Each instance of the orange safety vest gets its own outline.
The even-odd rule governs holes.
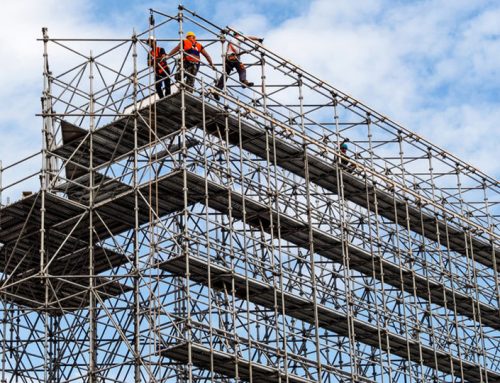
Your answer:
[[[161,49],[160,47],[156,47],[156,48],[153,52],[153,49],[150,53],[152,58],[152,62],[156,64],[155,69],[156,73],[161,74],[168,74],[168,65],[165,60],[161,60],[161,56],[160,53]]]
[[[183,41],[183,48],[185,53],[184,58],[184,60],[197,63],[200,62],[200,53],[203,49],[202,45],[197,42],[193,43],[187,39]]]

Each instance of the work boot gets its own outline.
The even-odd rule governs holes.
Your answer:
[[[244,80],[243,82],[242,80],[243,88],[250,87],[254,86],[254,83],[252,82],[247,81],[249,80]]]

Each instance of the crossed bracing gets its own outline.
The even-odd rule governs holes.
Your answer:
[[[56,208],[48,209],[46,225],[55,233],[63,226],[80,219],[81,231],[77,228],[50,237],[52,250],[62,255],[61,259],[71,260],[67,247],[75,236],[75,254],[82,251],[81,241],[85,241],[88,224],[85,193],[85,170],[90,164],[87,146],[89,133],[64,122],[62,126],[65,144],[53,153],[67,160],[66,171],[72,181],[79,182],[60,188],[69,196],[69,200],[47,193],[45,197],[48,203],[55,197],[54,205],[66,208],[61,217],[51,217],[51,212]],[[202,100],[185,93],[184,98],[188,112],[184,121],[186,127],[203,125],[207,132],[228,139],[229,144],[240,145],[246,150],[262,158],[271,153],[278,165],[304,178],[304,149],[276,137],[270,150],[265,143],[265,131],[257,126],[237,119],[219,108],[204,103],[205,114],[200,113]],[[153,135],[148,123],[149,109],[142,110],[144,116],[135,119],[131,117],[122,118],[92,133],[94,167],[105,164],[120,156],[125,156],[137,146],[180,130],[183,121],[180,109],[182,102],[181,95],[177,94],[156,104],[156,122]],[[370,210],[376,198],[378,205],[378,213],[391,220],[396,219],[400,222],[409,222],[411,229],[435,241],[436,226],[448,232],[450,250],[466,252],[466,235],[420,210],[369,184],[366,179],[360,179],[353,174],[341,172],[345,198]],[[371,254],[351,246],[348,249],[352,268],[369,275],[378,275],[383,268],[386,282],[418,294],[434,303],[445,305],[446,296],[454,296],[457,312],[473,318],[469,308],[474,304],[481,308],[481,322],[498,329],[498,310],[483,304],[414,274],[410,280],[411,270],[403,271],[400,267],[380,258],[374,262]],[[9,263],[16,262],[16,257],[22,259],[21,263],[35,269],[40,260],[33,235],[16,237],[14,228],[40,225],[37,215],[40,210],[36,203],[39,193],[2,210],[2,219],[12,219],[2,223],[2,227],[13,227],[12,231],[2,232],[5,271],[15,273],[22,270],[9,268]],[[113,180],[96,180],[105,186],[95,194],[94,209],[98,216],[105,217],[106,225],[100,225],[96,220],[96,238],[103,240],[134,226],[135,222],[130,210],[133,205],[133,193],[142,191]],[[147,223],[150,218],[146,213],[152,206],[160,206],[158,217],[185,207],[182,195],[183,178],[179,172],[157,180],[160,196],[170,196],[167,200],[160,197],[150,206],[145,199],[139,198],[143,215],[139,215],[139,224]],[[339,173],[335,165],[308,155],[309,180],[337,194]],[[233,215],[241,219],[241,211],[237,205],[243,196],[210,183],[208,205],[223,212],[228,209],[228,202],[223,196],[231,195]],[[283,238],[306,248],[310,241],[305,224],[280,213]],[[313,236],[318,253],[337,262],[342,262],[342,246],[339,239],[316,231]],[[252,212],[247,223],[271,221],[278,214],[255,202],[247,200],[246,209]],[[471,238],[475,260],[492,267],[491,252],[496,252],[485,241]],[[189,189],[195,191],[197,187],[202,189],[190,194],[189,203],[204,202],[204,181],[198,175],[188,173]],[[108,262],[99,272],[119,265],[127,260],[123,255],[107,254]],[[406,353],[407,343],[399,345],[396,336],[390,345],[393,350]],[[24,304],[31,299],[18,290],[18,303]],[[97,244],[94,248],[97,259],[102,259],[102,252],[111,254],[111,251],[101,250]],[[451,361],[443,357],[438,367],[446,371]],[[125,290],[124,286],[112,293],[104,288],[108,283],[102,283],[104,293],[112,295]],[[426,363],[434,364],[432,350],[428,356],[423,355]],[[57,259],[51,265],[64,269],[64,263],[58,265]],[[137,143],[133,138],[135,126],[138,133]],[[368,331],[363,338],[367,339],[374,334]],[[70,306],[83,307],[81,302]],[[411,358],[420,357],[410,352]],[[59,242],[55,239],[58,235],[62,238]],[[478,378],[473,373],[470,378]]]

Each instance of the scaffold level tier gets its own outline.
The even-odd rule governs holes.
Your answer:
[[[199,344],[193,343],[190,345],[187,343],[181,343],[163,351],[162,355],[171,359],[184,363],[188,363],[190,353],[192,356],[191,361],[196,366],[204,369],[211,370],[213,365],[213,371],[231,378],[237,377],[241,380],[249,382],[280,382],[287,381],[291,383],[313,383],[314,381],[291,374],[285,374],[284,372],[272,367],[266,366],[253,362],[251,363],[243,358],[236,360],[234,355],[220,351],[212,350]],[[191,348],[189,353],[189,347]]]
[[[89,264],[89,241],[84,239],[85,235],[78,236],[75,226],[82,228],[78,217],[85,216],[85,209],[61,197],[46,192],[44,205],[46,210],[44,217],[46,227],[44,259],[42,263],[40,248],[41,236],[40,229],[42,193],[38,192],[0,210],[0,242],[4,243],[0,251],[0,271],[8,276],[1,281],[5,300],[57,315],[88,306],[88,293],[89,279],[82,277],[88,274]],[[96,275],[124,264],[129,261],[124,255],[110,249],[94,244],[93,248],[95,263],[93,264]],[[96,280],[96,290],[104,298],[118,295],[129,290],[126,286],[99,276]],[[41,264],[44,268],[44,273],[40,273]],[[47,288],[48,300],[44,300]]]
[[[132,152],[135,146],[134,128],[137,128],[137,149],[150,144],[178,130],[182,123],[182,111],[180,103],[180,92],[166,98],[117,119],[111,123],[97,129],[92,133],[93,163],[94,167],[115,161],[119,157]],[[85,174],[90,164],[89,148],[90,138],[90,132],[62,119],[61,126],[63,145],[55,149],[53,153],[65,159],[70,159],[65,168],[71,167],[76,173],[67,172],[68,178],[73,178]],[[190,113],[186,115],[185,122],[187,126],[192,127],[198,125],[203,115],[202,110],[195,108],[199,105],[190,103]],[[189,95],[185,100],[197,102],[198,98]],[[149,128],[154,119],[154,129]]]
[[[478,316],[475,308],[480,309],[482,324],[500,330],[500,313],[497,309],[434,280],[419,275],[410,268],[395,264],[378,255],[373,255],[349,242],[335,236],[312,228],[314,249],[319,254],[330,260],[342,264],[346,251],[349,255],[349,268],[379,279],[383,273],[384,281],[397,289],[406,291],[434,304],[458,310],[456,312],[477,322]],[[310,240],[307,222],[302,222],[286,214],[280,213],[251,198],[245,198],[242,194],[211,181],[206,181],[204,177],[190,172],[185,172],[188,191],[188,204],[203,203],[220,212],[225,213],[230,209],[234,218],[241,220],[252,226],[271,232],[270,222],[275,222],[274,233],[278,232],[277,222],[280,222],[279,233],[282,238],[305,249],[309,248]],[[96,202],[103,201],[99,210],[103,217],[110,217],[106,225],[108,232],[99,232],[99,237],[105,239],[112,233],[133,229],[133,188],[118,181],[102,179],[95,196]],[[183,196],[184,180],[182,171],[177,171],[160,177],[138,187],[144,197],[151,190],[155,190],[152,206],[158,206],[157,219],[169,213],[182,211],[184,204]],[[81,186],[87,178],[81,177],[76,184],[73,183],[60,187],[82,203],[88,200],[88,189]],[[144,202],[140,201],[140,212],[148,212]],[[141,217],[140,223],[147,222],[147,216]],[[114,217],[120,217],[119,222],[115,224]]]
[[[475,234],[477,230],[470,228],[464,231],[460,225],[467,229],[467,224],[440,211],[438,201],[434,212],[424,207],[425,203],[406,196],[396,194],[401,185],[391,185],[393,193],[373,184],[369,175],[344,171],[338,172],[336,164],[307,152],[309,179],[331,193],[338,194],[338,178],[341,173],[344,197],[358,205],[371,211],[377,208],[377,213],[386,218],[403,226],[408,225],[411,230],[466,256],[470,257],[488,267],[493,267],[493,259],[496,259],[496,267],[500,267],[500,260],[496,256],[499,252],[491,243]],[[223,139],[228,139],[228,143],[238,146],[261,158],[275,158],[279,166],[301,177],[305,177],[305,152],[302,145],[287,141],[283,134],[275,136],[267,154],[266,135],[270,129],[243,118],[239,118],[228,110],[204,102],[201,98],[185,92],[183,104],[180,92],[154,103],[156,116],[154,134],[150,129],[147,118],[153,107],[149,106],[137,111],[141,116],[137,121],[140,140],[139,144],[148,144],[147,139],[157,139],[180,130],[182,125],[181,112],[183,106],[186,110],[186,128],[205,126],[207,132]],[[94,166],[111,162],[120,155],[127,153],[132,154],[134,146],[133,135],[133,119],[128,115],[96,130],[93,134]],[[54,153],[69,161],[70,168],[85,168],[89,166],[88,145],[88,132],[73,133],[80,130],[68,123],[62,123],[62,129],[67,131],[65,144],[56,149]],[[442,243],[445,236],[447,243]],[[273,125],[271,120],[266,124]],[[226,136],[226,125],[229,132]]]
[[[234,218],[243,218],[243,197],[237,193],[205,179],[201,176],[188,172],[178,171],[155,179],[155,181],[139,187],[139,189],[146,187],[150,188],[152,184],[160,197],[158,204],[164,207],[168,200],[168,209],[163,210],[162,214],[181,210],[184,205],[182,198],[185,179],[188,192],[188,204],[208,202],[209,206],[222,212],[227,212],[230,207]],[[446,353],[426,347],[413,340],[409,340],[396,334],[386,333],[389,340],[388,346],[395,354],[409,358],[418,363],[421,359],[428,366],[451,374],[453,365],[458,365],[459,361]],[[287,314],[310,323],[314,323],[311,310],[312,301],[281,292],[287,298],[280,304],[287,308]],[[343,313],[326,308],[320,308],[321,318],[319,322],[321,326],[342,335],[348,336],[347,319]],[[304,225],[280,213],[280,220],[284,237],[307,248],[308,238]],[[244,205],[248,215],[246,222],[251,225],[270,229],[268,225],[271,219],[269,208],[247,198]],[[341,262],[342,246],[338,240],[333,240],[316,232],[313,237],[319,253],[323,252],[331,258]],[[378,342],[377,328],[359,320],[355,320],[358,340],[369,345],[377,347]],[[273,308],[273,286],[266,285],[260,290],[257,285],[250,295],[252,302],[269,308]],[[370,267],[372,263],[367,254],[358,251],[353,247],[349,247],[352,252],[353,268],[359,267],[362,271],[371,272]],[[194,265],[190,270],[193,279],[202,283],[206,281],[207,261],[203,260]],[[185,275],[185,269],[179,269],[186,266],[185,257],[166,262],[162,267],[181,276]],[[240,291],[244,293],[245,279],[234,274],[231,270],[223,270],[215,280],[219,280],[225,275],[230,277],[228,284],[232,278],[239,278]],[[472,380],[480,377],[479,367],[471,364],[467,369]],[[113,181],[108,185],[114,185],[112,189],[120,191],[122,195],[130,195],[125,186]],[[122,216],[132,215],[133,204],[122,203]],[[458,309],[464,310],[469,316],[473,317],[472,311],[467,311],[467,297]],[[108,209],[117,210],[113,205],[118,199],[108,199]],[[418,292],[427,298],[435,289],[430,290],[427,286],[425,291]],[[494,324],[497,312],[489,310],[492,315],[488,322]],[[397,280],[393,282],[396,286],[400,283],[401,274],[397,273]],[[434,295],[438,301],[442,293],[438,293]],[[198,270],[201,277],[196,277],[196,266]],[[412,273],[401,273],[409,277]],[[436,365],[435,353],[439,357]],[[194,262],[191,256],[188,262]],[[489,311],[485,310],[485,318]],[[405,285],[410,286],[409,280]]]
[[[318,304],[316,310],[311,300],[290,294],[262,281],[255,280],[248,276],[243,276],[228,268],[212,263],[208,269],[208,259],[203,259],[190,255],[186,257],[179,257],[170,259],[159,266],[176,275],[187,276],[187,267],[189,267],[189,278],[199,283],[208,285],[210,271],[210,287],[215,289],[230,290],[234,289],[236,296],[242,299],[248,299],[253,303],[273,310],[276,301],[278,306],[284,308],[285,314],[312,324],[315,324],[315,311],[317,311],[317,319],[319,326],[343,336],[349,336],[349,321],[345,313]],[[374,347],[380,347],[402,357],[428,366],[447,373],[452,373],[458,366],[462,365],[464,377],[471,381],[480,381],[485,372],[481,366],[464,361],[452,356],[448,353],[425,346],[418,341],[383,330],[381,335],[378,328],[355,318],[352,319],[356,340]],[[495,381],[500,379],[500,375],[488,370],[488,377]],[[379,336],[383,336],[388,341],[379,343]]]
[[[131,288],[125,285],[104,277],[95,277],[91,293],[89,290],[90,283],[88,277],[65,274],[61,276],[41,275],[26,276],[9,278],[0,282],[3,286],[2,293],[2,298],[7,302],[13,302],[22,307],[26,307],[55,316],[62,316],[69,312],[73,312],[82,309],[88,309],[90,301],[90,294],[95,294],[103,301],[131,291]],[[88,271],[83,271],[84,274],[88,274]]]
[[[41,193],[35,193],[0,210],[0,242],[4,245],[0,252],[0,271],[7,274],[14,273],[18,275],[29,272],[33,269],[39,269],[41,262],[40,248],[41,234],[39,230],[41,219]],[[45,241],[45,263],[50,274],[57,274],[72,273],[81,274],[81,270],[88,269],[88,250],[89,244],[82,233],[78,233],[74,228],[81,228],[81,223],[77,218],[85,216],[85,209],[64,198],[59,197],[51,193],[46,193],[44,205],[47,210],[43,217],[47,226]],[[122,254],[107,248],[94,244],[93,250],[96,258],[95,269],[98,273],[126,263],[127,259]]]
[[[481,319],[483,324],[500,330],[500,312],[493,307],[477,301],[471,296],[467,296],[451,289],[445,285],[419,275],[410,269],[393,263],[377,255],[373,255],[349,242],[316,229],[312,229],[312,239],[315,251],[329,260],[343,264],[345,252],[349,254],[349,268],[379,279],[383,273],[384,281],[398,289],[402,289],[423,299],[443,307],[450,306],[455,302],[457,312],[477,321],[477,315],[474,311],[474,307],[479,307],[481,311]],[[309,228],[307,224],[268,207],[231,189],[206,180],[202,176],[188,172],[186,177],[189,192],[188,196],[190,203],[199,202],[204,203],[208,200],[208,205],[219,212],[226,213],[230,210],[233,218],[244,221],[249,225],[271,232],[270,222],[274,222],[274,234],[279,233],[281,238],[306,249],[310,246]],[[182,194],[182,173],[177,173],[177,181],[172,177],[167,185],[168,195]]]

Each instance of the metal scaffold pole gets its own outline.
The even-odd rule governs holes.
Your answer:
[[[46,269],[47,259],[45,241],[46,237],[45,220],[46,207],[45,206],[45,194],[49,186],[53,169],[50,165],[50,156],[49,152],[52,148],[52,114],[51,91],[51,82],[48,59],[48,32],[47,28],[42,28],[44,44],[44,51],[43,55],[44,63],[44,89],[42,99],[43,122],[42,137],[42,170],[40,180],[40,199],[41,203],[40,210],[40,246],[39,250],[40,254],[40,283],[44,288],[44,301],[45,308],[48,308],[50,290],[48,274]],[[49,382],[52,378],[52,355],[49,348],[49,330],[49,316],[46,309],[43,320],[44,324],[44,381]]]
[[[89,71],[89,158],[89,194],[88,209],[89,223],[88,230],[89,246],[88,251],[89,263],[89,267],[88,271],[89,275],[89,311],[88,315],[89,335],[89,376],[88,374],[89,383],[96,383],[100,380],[97,375],[98,366],[97,353],[97,340],[98,336],[97,331],[97,303],[95,289],[94,252],[94,214],[95,173],[94,166],[94,133],[95,129],[94,72],[94,58],[91,50],[88,61]]]

